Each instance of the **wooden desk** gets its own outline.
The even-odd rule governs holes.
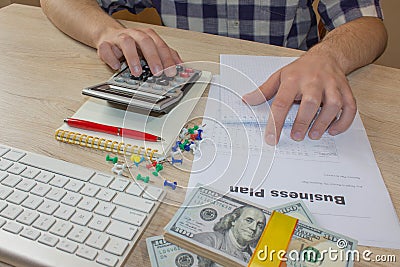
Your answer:
[[[73,114],[84,102],[86,98],[81,95],[81,89],[107,79],[113,74],[98,58],[95,50],[70,39],[52,25],[39,8],[12,4],[0,10],[0,111],[2,115],[0,121],[0,129],[1,143],[23,149],[47,155],[74,163],[109,172],[109,166],[104,163],[105,154],[98,152],[89,153],[80,147],[69,145],[55,141],[54,132],[61,124],[63,119]],[[377,161],[397,212],[400,214],[400,91],[400,70],[374,65],[370,65],[355,72],[348,77],[358,102],[358,107]],[[294,50],[245,41],[155,26],[151,26],[174,48],[178,50],[185,61],[208,61],[219,62],[219,54],[240,54],[286,56],[298,56],[302,52]],[[150,266],[145,241],[146,237],[162,234],[162,229],[176,211],[177,207],[163,204],[159,210],[158,218],[152,221],[143,237],[127,262],[127,266]],[[400,250],[371,248],[374,254],[395,255],[400,263]],[[371,263],[361,262],[354,266],[395,266],[391,263]],[[130,26],[145,26],[129,22],[125,23]],[[184,195],[177,197],[182,200]]]

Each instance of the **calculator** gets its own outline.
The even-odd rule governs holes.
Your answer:
[[[167,113],[175,106],[176,106],[186,93],[190,90],[193,85],[202,75],[202,71],[180,65],[176,65],[177,74],[173,77],[169,77],[163,74],[159,76],[155,76],[151,73],[150,68],[145,60],[141,60],[142,70],[142,74],[137,77],[131,74],[131,73],[125,61],[122,65],[120,71],[115,74],[106,82],[89,87],[83,89],[82,94],[89,96],[106,100],[113,103],[158,113]]]

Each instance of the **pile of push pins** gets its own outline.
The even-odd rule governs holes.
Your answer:
[[[151,161],[147,164],[144,165],[149,171],[155,169],[150,173],[157,178],[159,176],[159,172],[163,170],[164,168],[163,164],[167,162],[172,165],[177,164],[183,164],[183,155],[182,153],[191,151],[195,155],[199,150],[199,145],[202,139],[202,134],[203,130],[197,125],[192,128],[188,128],[184,127],[181,131],[178,139],[175,144],[171,149],[170,155],[171,159],[170,160],[165,157],[160,157],[155,160]],[[109,155],[106,156],[106,161],[114,164],[111,170],[114,173],[120,176],[125,176],[124,174],[125,170],[134,166],[138,168],[140,164],[146,162],[146,158],[142,155],[135,154],[130,157],[131,164],[122,163],[118,163],[118,156],[112,157]],[[169,181],[165,179],[163,184],[165,187],[169,187],[175,190],[178,186],[177,181]],[[136,180],[146,183],[150,183],[150,176],[144,176],[140,173],[136,175]]]

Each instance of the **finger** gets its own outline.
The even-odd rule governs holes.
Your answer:
[[[101,60],[111,67],[112,69],[117,70],[120,68],[120,62],[118,58],[116,57],[114,52],[113,52],[111,44],[107,42],[102,42],[99,46],[97,52]]]
[[[138,54],[135,40],[129,35],[125,33],[123,33],[119,35],[118,41],[118,45],[119,47],[122,51],[125,57],[127,63],[132,74],[137,77],[141,75],[142,71],[140,60]]]
[[[309,87],[301,99],[300,106],[293,125],[292,127],[291,136],[293,140],[299,141],[303,140],[311,123],[315,116],[320,106],[322,98],[320,89],[317,87]]]
[[[309,132],[309,137],[314,140],[320,139],[323,134],[329,126],[336,118],[340,111],[342,107],[342,95],[336,87],[334,88],[325,90],[325,93],[323,101],[323,105],[319,114]]]
[[[271,99],[278,89],[280,84],[280,70],[271,75],[258,89],[257,89],[249,93],[242,96],[242,100],[250,105],[258,105],[265,102],[267,100]]]
[[[177,51],[173,49],[171,49],[171,55],[173,58],[175,62],[175,64],[179,64],[183,63],[183,61]]]
[[[115,45],[113,45],[111,46],[113,53],[114,51],[115,56],[120,60],[123,56],[123,52]]]
[[[331,126],[328,131],[331,135],[336,135],[345,131],[349,128],[353,121],[357,111],[357,108],[356,101],[352,93],[351,89],[347,81],[343,83],[341,92],[342,94],[342,99],[343,103],[342,112],[338,120],[334,122]]]
[[[171,49],[170,48],[160,36],[152,29],[146,29],[142,31],[147,34],[152,38],[157,49],[158,54],[161,60],[165,75],[172,77],[176,75],[175,61],[171,53]]]
[[[265,135],[265,139],[268,145],[274,145],[278,143],[280,136],[285,120],[287,114],[289,110],[292,105],[297,91],[295,90],[288,90],[285,85],[281,85],[275,98],[271,106],[270,114],[266,128]]]

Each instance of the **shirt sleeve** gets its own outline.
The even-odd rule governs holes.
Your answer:
[[[97,1],[99,5],[104,11],[110,15],[114,13],[115,12],[122,10],[127,10],[133,14],[137,14],[144,10],[146,8],[153,7],[153,4],[151,0],[97,0]]]
[[[368,16],[383,19],[383,15],[379,0],[320,0],[318,7],[318,11],[325,26],[329,31],[345,23],[349,22],[358,18]]]

